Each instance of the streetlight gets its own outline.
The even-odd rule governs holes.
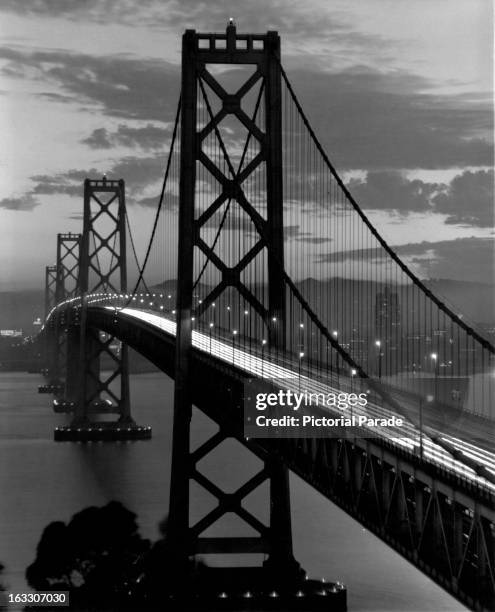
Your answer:
[[[304,356],[304,352],[300,352],[299,355],[299,392],[301,392],[301,372],[302,360]]]
[[[245,338],[247,337],[246,328],[246,321],[247,321],[246,317],[248,317],[249,313],[249,311],[248,310],[244,310],[244,314],[243,329],[243,334]]]
[[[209,327],[209,351],[211,356],[212,348],[212,330],[214,326],[214,322],[210,322]]]
[[[378,376],[380,380],[382,371],[381,365],[382,361],[381,360],[382,356],[381,347],[381,341],[376,339],[375,344],[378,350]]]
[[[357,369],[353,368],[351,370],[351,393],[353,390],[353,382],[355,377],[357,373]],[[350,414],[351,412],[351,422],[353,419],[353,406],[354,405],[350,404],[351,409]]]
[[[264,355],[265,345],[267,344],[267,340],[266,339],[262,339],[262,359],[261,374],[261,378],[264,378],[264,371],[263,373],[264,367]]]
[[[235,363],[235,338],[237,334],[237,330],[233,330],[232,333],[232,348],[233,366]]]
[[[434,366],[434,391],[435,401],[438,401],[438,357],[437,353],[431,353],[431,355],[430,356],[433,362]]]
[[[341,384],[340,383],[340,378],[339,369],[340,365],[339,360],[339,354],[337,350],[336,360],[337,378],[337,385]],[[338,335],[338,331],[337,330],[333,330],[332,333],[332,335],[336,342],[337,342]]]

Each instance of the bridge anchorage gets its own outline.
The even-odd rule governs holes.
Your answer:
[[[138,426],[131,417],[130,404],[128,360],[128,347],[113,336],[91,326],[86,317],[88,304],[97,299],[96,295],[115,295],[127,292],[125,184],[123,180],[107,180],[104,176],[102,180],[86,180],[84,184],[84,202],[83,231],[81,235],[59,234],[57,238],[57,254],[55,304],[64,306],[54,309],[45,330],[45,344],[47,353],[49,384],[41,388],[39,392],[53,392],[56,396],[53,405],[55,412],[72,414],[72,422],[68,425],[56,428],[54,434],[56,441],[125,440],[148,439],[151,435],[151,428]],[[51,278],[47,277],[47,305],[52,298],[51,291]],[[118,415],[118,420],[108,420],[108,415]]]
[[[254,35],[238,34],[232,21],[224,34],[203,34],[187,29],[182,40],[182,65],[177,320],[172,464],[167,546],[171,573],[178,588],[170,595],[178,601],[191,592],[204,605],[212,598],[221,609],[322,609],[345,610],[346,592],[343,585],[310,580],[293,556],[288,469],[276,454],[263,454],[263,469],[228,496],[196,467],[229,438],[245,439],[239,430],[219,421],[220,430],[196,450],[191,451],[192,391],[198,381],[191,365],[193,322],[207,316],[216,299],[227,294],[235,302],[243,299],[259,316],[271,345],[283,350],[286,339],[285,285],[279,263],[284,261],[282,174],[282,111],[280,57],[280,38],[275,31]],[[224,205],[235,207],[246,214],[256,238],[235,260],[218,257],[213,246],[204,239],[204,231],[217,211]],[[259,151],[248,161],[244,155],[238,166],[236,152],[228,151],[217,128],[221,122],[228,126],[231,120],[245,126],[247,143],[254,140]],[[253,567],[192,569],[190,559],[197,554],[235,556],[265,554],[264,564]],[[191,526],[190,487],[198,484],[218,499],[218,506]],[[261,251],[267,255],[268,293],[265,300],[246,282],[246,270]],[[269,525],[265,525],[243,507],[244,498],[264,483],[268,483]],[[195,290],[207,265],[198,268],[198,255],[206,262],[213,260],[218,271],[217,277],[199,302],[195,299]],[[231,537],[219,526],[228,513],[236,514],[256,536]],[[266,197],[266,214],[262,215],[242,185],[255,175]],[[214,69],[219,66],[238,69],[238,82],[234,92],[225,89]],[[208,172],[213,195],[202,202],[198,192],[205,179],[204,171]],[[256,93],[252,118],[245,111],[245,99]],[[222,531],[222,537],[206,537],[210,529]],[[224,163],[219,164],[215,151],[220,146]],[[225,410],[235,409],[234,405],[224,405]]]

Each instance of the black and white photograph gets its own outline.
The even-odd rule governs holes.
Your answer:
[[[0,611],[65,610],[80,612],[169,611],[487,612],[495,610],[495,312],[494,5],[489,0],[0,0],[0,583]]]

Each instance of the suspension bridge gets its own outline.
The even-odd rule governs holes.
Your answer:
[[[282,65],[278,33],[240,34],[231,23],[224,34],[202,34],[188,29],[183,37],[181,90],[151,234],[142,262],[138,258],[126,206],[124,181],[105,177],[85,180],[82,234],[57,234],[57,265],[46,267],[45,323],[38,339],[44,355],[46,383],[39,391],[55,394],[54,411],[68,413],[69,424],[55,429],[56,441],[133,440],[151,438],[151,428],[132,419],[128,346],[139,352],[175,380],[173,440],[168,544],[178,585],[191,580],[189,559],[197,555],[246,553],[266,556],[259,575],[230,571],[231,588],[213,592],[203,583],[203,596],[247,602],[256,584],[284,609],[305,598],[306,608],[345,609],[345,589],[341,584],[307,581],[292,552],[288,469],[293,471],[466,605],[480,611],[495,606],[495,489],[494,416],[495,350],[474,324],[429,288],[389,246],[349,192],[317,138]],[[367,401],[350,409],[352,417],[401,421],[401,425],[373,429],[360,423],[320,435],[261,433],[246,419],[248,401],[255,390],[305,392],[322,398],[351,392]],[[227,438],[235,438],[262,460],[264,468],[229,494],[202,473],[198,464]],[[236,513],[256,535],[241,537],[207,537],[204,533],[226,513]],[[189,488],[193,481],[213,495],[218,504],[193,526],[189,521]],[[244,498],[265,482],[269,482],[270,520],[267,526],[243,507]],[[194,405],[216,423],[219,431],[195,450],[189,440]],[[306,415],[337,420],[343,415],[342,407],[318,403],[305,408]]]

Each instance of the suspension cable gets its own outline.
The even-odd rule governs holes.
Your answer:
[[[180,116],[181,106],[181,96],[179,96],[172,138],[163,181],[158,205],[150,238],[142,266],[139,270],[139,275],[133,291],[130,295],[127,305],[127,307],[132,300],[132,296],[137,290],[140,284],[143,279],[144,271],[147,265],[156,231],[161,210],[163,205],[164,197],[172,159],[177,133]]]
[[[437,298],[398,256],[376,230],[355,200],[345,185],[332,164],[323,148],[306,116],[283,67],[277,57],[278,64],[280,68],[282,76],[294,103],[315,145],[322,156],[332,175],[350,203],[359,215],[370,231],[380,244],[395,262],[420,290],[424,292],[442,311],[447,313],[458,325],[462,327],[467,334],[472,336],[485,348],[494,355],[495,353],[495,347],[487,340],[478,334],[473,328],[468,325],[445,304]]]

